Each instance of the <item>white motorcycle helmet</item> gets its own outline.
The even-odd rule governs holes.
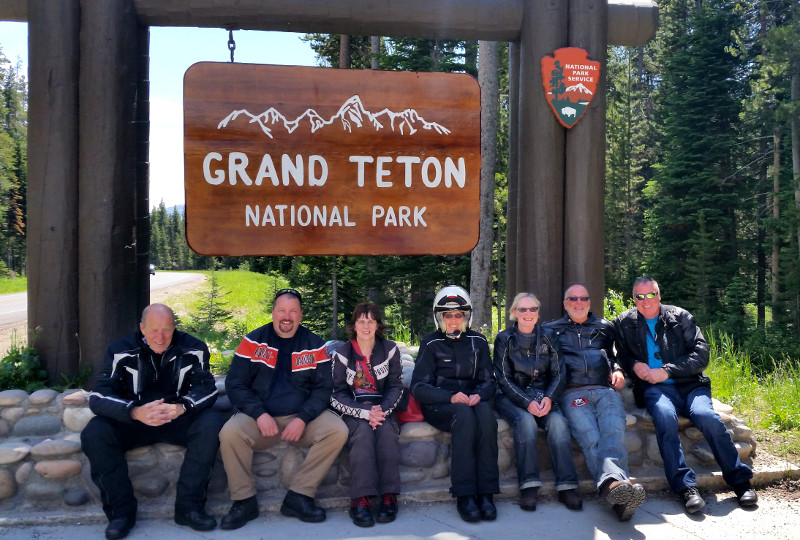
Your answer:
[[[467,331],[470,326],[472,317],[472,305],[470,297],[467,291],[461,287],[453,285],[449,285],[440,290],[435,297],[433,305],[433,311],[434,321],[438,329],[445,333],[449,337],[455,339],[462,333]],[[443,314],[448,311],[460,311],[465,313],[460,332],[452,334],[447,333]]]

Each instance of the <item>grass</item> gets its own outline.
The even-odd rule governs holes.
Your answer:
[[[243,270],[213,271],[213,277],[216,281],[219,295],[215,300],[217,309],[230,311],[230,321],[215,324],[211,327],[197,323],[196,319],[203,307],[207,307],[211,290],[212,271],[199,272],[208,277],[202,289],[189,295],[181,293],[166,298],[164,302],[175,310],[179,320],[179,327],[206,341],[211,353],[211,370],[218,375],[226,374],[232,358],[232,352],[247,333],[271,321],[271,305],[275,291],[288,285],[283,277],[255,273]]]
[[[235,320],[241,321],[250,331],[271,321],[271,306],[274,294],[279,289],[288,286],[284,278],[241,270],[233,270],[231,271],[216,271],[215,275],[219,286],[225,294],[223,301],[231,312]],[[196,310],[203,299],[201,294],[190,307]],[[202,272],[210,278],[211,272]],[[210,289],[210,281],[206,284]]]
[[[773,362],[772,370],[759,374],[753,368],[748,354],[736,349],[730,336],[717,334],[711,329],[706,334],[710,351],[710,361],[707,373],[711,379],[714,397],[734,407],[736,415],[754,430],[754,436],[760,447],[789,461],[797,463],[800,459],[800,368],[788,359]]]
[[[0,294],[18,293],[27,291],[27,277],[16,277],[14,278],[0,278]]]

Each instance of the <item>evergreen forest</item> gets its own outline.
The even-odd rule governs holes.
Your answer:
[[[658,0],[661,21],[656,37],[645,47],[609,47],[606,73],[607,93],[605,235],[605,280],[607,289],[629,297],[633,278],[646,274],[659,280],[665,301],[691,310],[702,326],[730,335],[758,363],[800,356],[800,4],[795,0]],[[469,288],[475,302],[478,327],[505,320],[505,227],[507,200],[508,116],[508,44],[382,37],[309,34],[304,38],[316,52],[320,65],[343,68],[459,72],[476,76],[484,89],[491,88],[495,98],[484,104],[484,115],[493,114],[496,121],[481,136],[495,143],[489,163],[494,163],[494,174],[483,178],[482,202],[490,229],[473,252],[462,256],[302,257],[208,258],[194,255],[185,243],[183,213],[151,200],[151,261],[160,270],[232,268],[281,275],[304,293],[305,310],[316,317],[305,322],[328,338],[341,338],[355,303],[368,299],[384,306],[390,323],[404,324],[416,339],[432,330],[430,308],[436,289],[451,282]],[[25,274],[26,80],[3,56],[0,37],[0,251],[7,273]]]

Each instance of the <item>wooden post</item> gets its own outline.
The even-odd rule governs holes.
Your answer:
[[[131,0],[121,0],[113,2],[85,2],[82,6],[80,85],[79,254],[79,286],[80,338],[82,362],[94,366],[92,381],[96,377],[109,341],[134,330],[137,326],[140,293],[145,277],[136,273],[137,237],[135,223],[137,167],[137,130],[135,105],[138,80],[137,21]]]
[[[29,342],[35,345],[47,371],[50,383],[60,382],[62,373],[70,376],[78,372],[78,314],[75,308],[78,301],[78,251],[77,238],[78,216],[78,89],[80,11],[78,0],[30,0],[29,5],[29,111],[28,142],[27,221],[28,307]]]
[[[520,46],[520,84],[518,125],[516,133],[519,159],[517,207],[517,225],[516,290],[512,291],[512,295],[522,291],[532,292],[539,297],[542,305],[540,317],[543,321],[562,315],[561,303],[564,238],[563,226],[564,212],[563,204],[564,160],[558,157],[564,155],[565,136],[564,131],[547,105],[542,83],[540,59],[567,44],[568,0],[525,0]]]
[[[150,115],[149,98],[149,27],[140,25],[137,30],[138,52],[136,106],[136,121],[137,153],[135,157],[136,163],[136,218],[135,222],[136,240],[136,275],[140,280],[137,292],[137,313],[141,313],[150,302],[149,276],[150,252],[150,233],[149,168],[149,142],[150,126],[149,119]]]
[[[606,77],[607,17],[607,3],[590,0],[570,0],[570,46],[582,48],[588,52],[590,59],[601,63],[601,71],[595,95],[580,122],[566,132],[566,177],[564,195],[564,288],[572,283],[581,283],[585,285],[592,299],[592,312],[599,316],[603,314],[604,281],[604,221]]]
[[[518,216],[519,153],[518,116],[520,88],[519,72],[520,68],[520,42],[509,42],[509,101],[510,105],[509,118],[509,143],[507,205],[506,244],[506,306],[505,321],[507,326],[509,322],[507,313],[518,290],[517,279],[518,235],[519,231]]]

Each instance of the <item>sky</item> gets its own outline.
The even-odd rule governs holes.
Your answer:
[[[183,147],[183,75],[190,66],[200,61],[229,62],[228,31],[224,29],[211,29],[164,27],[150,27],[150,200],[151,206],[157,206],[162,199],[167,207],[184,204]],[[237,63],[249,63],[312,66],[317,65],[316,56],[309,45],[301,41],[301,34],[278,32],[263,32],[238,30],[233,33],[235,44],[234,58]],[[27,74],[27,23],[0,22],[0,49],[8,60],[15,64],[19,60]]]

